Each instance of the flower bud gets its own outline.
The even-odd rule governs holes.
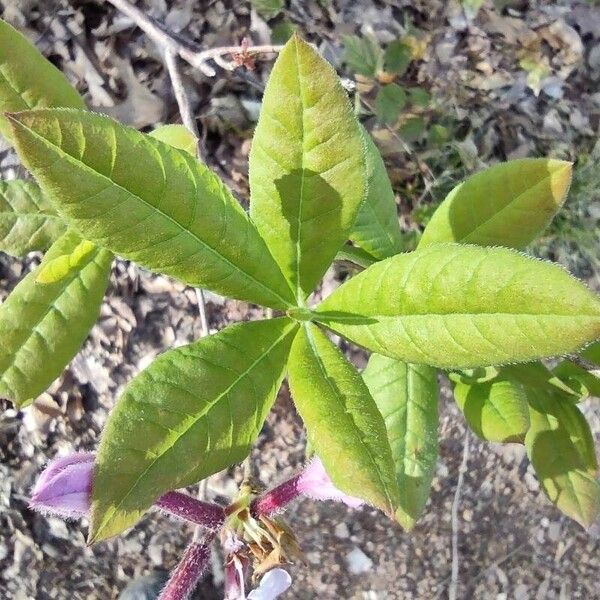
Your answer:
[[[254,502],[252,509],[255,515],[269,515],[280,511],[290,502],[300,495],[304,495],[314,500],[333,500],[342,502],[353,508],[358,508],[364,504],[362,500],[347,495],[336,488],[327,474],[320,459],[315,457],[300,473],[265,493]]]
[[[87,517],[90,509],[95,453],[77,453],[51,461],[39,478],[32,491],[30,507],[39,512],[57,515],[67,519],[83,518]],[[214,530],[221,526],[225,518],[224,509],[219,505],[201,501],[181,492],[171,491],[157,499],[155,506],[176,517]]]
[[[67,519],[87,517],[89,511],[94,459],[94,453],[78,453],[53,460],[43,472],[32,490],[32,496],[30,500],[30,507],[40,512],[57,515]]]
[[[347,495],[335,487],[325,470],[324,466],[319,458],[314,458],[307,466],[300,475],[296,484],[299,492],[315,500],[332,500],[341,502],[352,508],[360,508],[364,503],[361,499]]]

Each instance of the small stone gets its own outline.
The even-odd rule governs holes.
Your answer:
[[[167,572],[157,570],[149,575],[141,577],[130,582],[118,598],[118,600],[150,600],[157,597],[161,590],[164,586],[168,578]]]
[[[346,539],[349,537],[350,533],[346,523],[342,522],[336,525],[334,532],[334,534],[337,538],[342,539]]]
[[[530,491],[535,492],[539,490],[539,483],[535,476],[531,473],[532,472],[527,471],[524,476],[524,480],[527,487]]]
[[[49,532],[52,537],[57,539],[68,540],[70,539],[70,534],[66,525],[65,522],[57,518],[51,517],[46,519],[49,528]]]
[[[527,586],[523,584],[519,584],[515,587],[514,592],[514,596],[515,600],[527,600],[529,599],[529,595]]]
[[[148,548],[147,553],[149,558],[150,558],[154,565],[158,566],[162,565],[164,561],[162,547],[160,544],[151,543]]]
[[[373,562],[359,547],[355,547],[351,552],[347,554],[346,559],[350,572],[355,575],[365,573],[371,570],[373,566]]]
[[[548,527],[548,536],[549,540],[553,542],[557,542],[560,538],[561,526],[560,522],[552,522]]]

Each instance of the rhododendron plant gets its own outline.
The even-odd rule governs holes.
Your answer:
[[[186,346],[169,349],[128,383],[107,420],[93,464],[89,454],[51,465],[33,491],[32,506],[67,516],[89,514],[91,544],[122,533],[154,505],[198,524],[211,515],[205,540],[191,544],[162,596],[173,600],[192,589],[206,564],[208,544],[218,528],[225,537],[228,594],[244,595],[243,581],[250,564],[262,579],[253,597],[272,597],[287,584],[275,568],[299,558],[299,547],[292,532],[273,513],[299,494],[377,507],[409,531],[425,507],[437,459],[438,373],[447,374],[467,423],[483,440],[524,444],[545,492],[561,511],[588,526],[600,511],[596,459],[590,430],[576,403],[599,385],[593,371],[600,363],[600,299],[561,267],[526,255],[523,251],[562,206],[571,181],[572,164],[545,158],[514,160],[479,172],[455,188],[432,216],[415,251],[407,251],[385,165],[367,131],[360,124],[333,68],[307,43],[295,34],[280,52],[265,91],[249,159],[250,207],[248,215],[219,176],[188,152],[196,144],[180,129],[145,134],[88,110],[64,77],[4,22],[0,27],[0,104],[0,127],[35,180],[3,182],[0,188],[0,249],[18,256],[32,250],[48,251],[39,266],[24,277],[0,307],[0,394],[23,408],[45,390],[76,354],[96,318],[115,255],[185,283],[276,311],[274,318],[233,324]],[[247,458],[286,376],[312,450],[318,458],[302,474],[262,496],[247,483],[224,513],[176,492]],[[351,261],[350,276],[321,302],[315,293],[325,272],[339,257]],[[333,332],[371,354],[361,374],[327,334]],[[567,355],[558,366],[543,360]]]

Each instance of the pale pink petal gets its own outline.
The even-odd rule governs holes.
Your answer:
[[[86,517],[89,512],[94,460],[94,453],[78,453],[53,460],[47,467],[41,475],[33,488],[30,506],[36,510],[58,515],[67,518],[77,518]]]
[[[225,576],[224,589],[225,595],[224,600],[246,600],[245,589],[245,583],[246,575],[249,565],[249,560],[238,551],[243,550],[244,544],[239,537],[229,530],[225,530],[225,537],[222,541],[223,547],[225,554]]]
[[[347,495],[336,488],[327,474],[323,465],[319,458],[314,458],[299,476],[296,483],[297,488],[299,492],[315,500],[332,500],[342,502],[348,506],[354,508],[358,508],[364,504],[363,500]]]
[[[291,577],[288,572],[278,567],[267,572],[262,578],[257,588],[251,591],[248,596],[248,600],[275,600],[290,587],[292,582]]]
[[[246,560],[236,555],[233,555],[226,558],[225,569],[225,576],[224,591],[225,593],[224,600],[246,600],[245,589],[245,577],[248,564]]]
[[[361,500],[347,495],[336,488],[327,474],[320,459],[316,457],[307,465],[303,471],[261,495],[253,503],[252,508],[254,515],[271,515],[282,511],[285,506],[300,495],[304,495],[315,500],[330,500],[339,501],[353,508],[359,508],[365,503]]]

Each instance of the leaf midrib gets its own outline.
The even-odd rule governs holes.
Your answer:
[[[404,313],[389,315],[372,314],[358,315],[350,315],[346,316],[342,315],[331,316],[325,312],[314,311],[315,319],[326,325],[329,323],[356,323],[360,325],[368,326],[377,324],[377,322],[365,322],[365,319],[381,320],[388,319],[406,319],[414,317],[470,317],[481,316],[490,317],[509,316],[513,317],[518,316],[532,317],[573,318],[593,318],[600,319],[600,312],[591,314],[585,313],[570,314],[550,313],[534,313],[516,312],[512,313],[504,312],[440,313],[436,312],[418,313],[412,313],[408,314]],[[323,319],[318,319],[320,315]]]
[[[233,271],[240,273],[252,282],[282,302],[285,306],[290,307],[291,303],[268,286],[257,279],[238,265],[233,263],[205,241],[198,237],[194,232],[187,228],[170,216],[140,196],[132,192],[116,182],[111,178],[97,171],[90,166],[70,155],[61,148],[49,140],[43,137],[20,121],[16,121],[32,135],[41,140],[53,148],[61,157],[74,162],[81,169],[89,171],[98,177],[107,181],[133,198],[137,200],[172,223],[184,233],[188,234],[202,246],[219,259],[232,268]],[[244,213],[246,219],[249,218]]]
[[[333,384],[322,361],[313,339],[309,326],[305,324],[304,329],[307,339],[309,345],[323,378],[334,395],[339,396],[336,388]],[[394,510],[394,503],[388,491],[388,487],[384,482],[372,451],[366,443],[360,434],[358,437],[368,456],[373,466],[386,497],[390,508]],[[351,419],[353,425],[356,430],[361,431],[356,424],[353,415],[347,410],[343,410]],[[395,467],[393,470],[395,475]]]
[[[297,231],[295,264],[296,268],[296,297],[297,301],[300,306],[304,306],[304,296],[301,283],[301,277],[300,273],[302,249],[301,238],[303,206],[303,200],[305,177],[305,169],[304,165],[305,151],[305,108],[304,97],[302,91],[303,88],[300,73],[300,58],[298,44],[297,40],[294,40],[296,59],[296,70],[299,95],[302,109],[300,122],[301,126],[301,140],[302,148],[300,166],[300,183],[298,212]]]
[[[169,447],[161,453],[156,456],[138,477],[118,503],[110,508],[105,514],[105,516],[90,541],[91,543],[98,538],[100,533],[106,526],[112,517],[120,508],[127,499],[135,490],[138,485],[159,460],[163,459],[166,454],[170,451],[181,438],[185,435],[219,402],[236,386],[261,362],[270,355],[273,350],[291,333],[296,326],[294,322],[286,326],[284,331],[270,347],[259,356],[248,368],[238,375],[234,381],[210,403],[206,405],[202,411],[198,413],[188,426],[184,427],[177,437]]]

